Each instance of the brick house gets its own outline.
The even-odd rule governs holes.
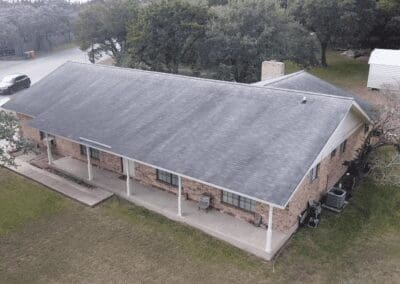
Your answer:
[[[260,218],[267,229],[265,251],[271,254],[271,239],[273,230],[291,235],[298,226],[298,216],[305,210],[310,199],[319,199],[347,172],[343,162],[353,159],[364,141],[370,120],[366,111],[368,106],[352,97],[349,93],[305,72],[300,72],[284,76],[281,71],[270,73],[267,79],[252,85],[227,82],[122,68],[68,62],[28,89],[15,96],[3,107],[17,113],[20,120],[23,135],[43,147],[47,147],[50,163],[53,153],[63,156],[69,156],[88,163],[88,179],[92,178],[91,167],[96,166],[131,177],[139,182],[177,195],[177,214],[181,214],[181,200],[183,194],[188,200],[199,201],[204,192],[212,196],[212,208],[251,223]],[[130,182],[127,182],[127,195],[131,194]]]

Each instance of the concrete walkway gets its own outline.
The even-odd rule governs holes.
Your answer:
[[[129,197],[126,192],[126,180],[121,180],[118,175],[109,171],[101,169],[97,167],[93,167],[93,179],[91,183],[110,191],[127,200],[133,203],[163,215],[170,219],[188,224],[224,241],[269,261],[277,251],[286,241],[291,236],[277,231],[273,231],[272,246],[273,250],[271,254],[265,253],[266,237],[266,229],[257,227],[249,223],[220,212],[216,210],[212,210],[207,213],[203,211],[198,211],[198,205],[195,201],[182,200],[182,207],[183,217],[179,217],[177,213],[177,196],[173,194],[151,187],[143,185],[137,182],[133,181],[133,194]],[[68,172],[74,176],[83,179],[87,179],[87,164],[69,157],[65,157],[54,161],[54,167],[63,171]]]
[[[11,170],[40,183],[62,194],[80,202],[84,204],[92,207],[109,198],[114,194],[110,192],[99,188],[89,188],[85,187],[45,170],[41,169],[29,164],[27,156],[19,158],[16,158],[17,167],[7,167]]]

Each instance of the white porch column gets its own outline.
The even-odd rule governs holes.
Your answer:
[[[181,217],[182,217],[181,198],[182,198],[182,185],[181,178],[182,177],[178,176],[178,216]]]
[[[49,137],[47,133],[45,135],[47,150],[48,160],[48,164],[51,165],[53,164],[53,159],[51,149],[51,140],[50,142]]]
[[[93,180],[92,166],[90,152],[90,147],[86,146],[86,151],[88,167],[88,180],[91,181]]]
[[[127,159],[125,159],[126,171],[126,181],[127,191],[127,195],[130,196],[132,194],[131,189],[132,191],[132,186],[130,178],[130,161]]]
[[[270,204],[269,206],[268,223],[267,233],[266,242],[266,247],[265,249],[268,254],[272,253],[272,237],[273,217],[273,208]]]

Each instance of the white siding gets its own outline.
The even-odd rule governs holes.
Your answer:
[[[361,127],[364,127],[365,120],[352,109],[346,116],[335,131],[326,144],[316,160],[313,166],[317,165],[320,162],[326,157],[331,154],[334,149],[338,149],[341,143],[350,137],[355,131]]]
[[[376,89],[382,89],[384,88],[389,89],[400,90],[400,66],[383,65],[377,64],[371,64],[370,67],[368,82],[368,87]]]

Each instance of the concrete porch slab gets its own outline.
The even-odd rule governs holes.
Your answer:
[[[213,209],[207,213],[199,210],[197,202],[182,199],[182,207],[183,217],[178,216],[178,204],[176,195],[148,186],[132,180],[133,194],[128,196],[126,190],[126,180],[120,179],[118,174],[93,166],[93,177],[92,184],[110,191],[127,200],[137,205],[141,206],[165,216],[170,219],[190,225],[203,231],[210,235],[222,240],[264,259],[270,260],[288,239],[291,234],[285,234],[274,230],[272,236],[272,253],[268,254],[265,250],[267,229],[256,227],[251,224]],[[79,178],[87,179],[87,164],[81,161],[69,157],[65,157],[54,161],[54,167],[66,171]]]
[[[42,184],[64,195],[82,203],[91,207],[93,207],[114,195],[113,193],[99,188],[88,188],[68,180],[62,177],[52,173],[46,170],[38,168],[32,165],[28,162],[31,157],[27,156],[22,156],[15,159],[17,167],[7,167],[11,170],[26,177]]]

